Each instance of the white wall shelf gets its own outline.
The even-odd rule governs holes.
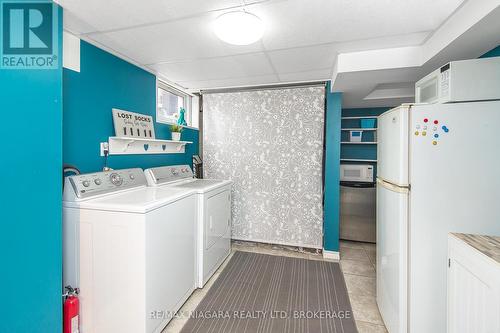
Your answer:
[[[360,144],[375,145],[378,143],[376,142],[356,142],[342,141],[341,144]]]
[[[350,130],[357,131],[377,131],[377,128],[343,128],[340,130],[345,131],[352,131]]]
[[[354,116],[352,117],[341,117],[342,120],[353,119],[376,119],[379,117],[375,116]]]
[[[373,163],[377,163],[377,160],[375,159],[355,159],[343,158],[342,157],[341,162],[362,162]]]
[[[192,142],[186,141],[163,140],[157,139],[151,139],[127,137],[109,137],[109,155],[147,154],[161,154],[184,153],[186,144],[192,144]]]
[[[360,110],[355,113],[349,112],[343,113],[341,118],[342,122],[341,129],[341,157],[340,161],[343,163],[364,163],[374,165],[378,163],[376,151],[377,149],[377,135],[378,131],[377,124],[378,116],[372,113],[370,114],[363,115],[364,112],[368,113],[367,111]],[[353,138],[349,135],[349,131],[357,131],[362,132],[362,142],[350,142]],[[369,125],[365,128],[361,127],[362,123],[364,126]]]

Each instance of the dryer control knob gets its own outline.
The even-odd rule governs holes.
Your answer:
[[[122,185],[123,181],[122,177],[118,174],[116,173],[112,173],[110,176],[110,180],[113,185],[118,186]]]
[[[132,180],[136,179],[134,178],[136,177],[132,174],[130,174],[129,178]]]
[[[97,178],[94,180],[94,182],[96,185],[100,185],[102,183],[101,179]]]
[[[90,182],[88,180],[84,180],[82,183],[83,186],[85,187],[89,187],[90,186]]]

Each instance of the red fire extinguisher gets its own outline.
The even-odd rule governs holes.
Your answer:
[[[71,286],[65,286],[66,293],[64,294],[65,298],[63,306],[63,333],[79,333],[79,302],[78,295],[79,291],[78,288],[73,289]]]

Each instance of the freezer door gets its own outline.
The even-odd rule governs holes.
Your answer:
[[[408,179],[408,141],[409,111],[410,105],[404,105],[395,108],[384,113],[378,117],[378,145],[377,156],[378,160],[377,171],[377,176],[385,181],[401,186],[407,186],[409,182]]]
[[[384,182],[379,179],[377,183],[377,267],[376,273],[377,301],[380,312],[387,328],[390,333],[406,333],[407,323],[407,236],[408,214],[408,189],[398,187]]]
[[[410,217],[410,305],[411,311],[410,322],[411,332],[441,333],[446,331],[447,240],[447,233],[454,232],[493,235],[500,236],[500,175],[497,170],[500,163],[500,137],[497,132],[500,121],[500,101],[488,102],[441,104],[422,106],[415,106],[411,113],[411,125],[413,131],[427,123],[429,132],[426,136],[412,134],[410,169],[411,190],[410,201],[411,210]]]

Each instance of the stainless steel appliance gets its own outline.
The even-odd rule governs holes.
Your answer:
[[[340,201],[340,238],[346,240],[369,242],[375,243],[376,239],[376,189],[373,174],[373,165],[345,164],[341,164]]]

